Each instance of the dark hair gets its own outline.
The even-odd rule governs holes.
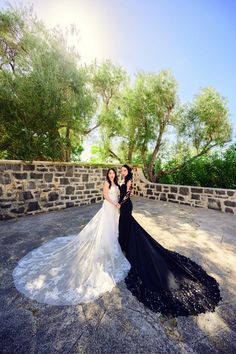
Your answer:
[[[107,180],[109,184],[109,189],[111,186],[111,181],[108,175],[109,175],[109,173],[111,170],[115,173],[114,182],[119,188],[118,181],[118,179],[116,170],[113,168],[109,168],[107,171],[106,176],[106,180]]]
[[[126,185],[129,180],[132,180],[133,176],[132,170],[131,167],[126,164],[122,165],[122,167],[125,167],[128,171],[127,177],[126,175],[125,177],[125,183]]]

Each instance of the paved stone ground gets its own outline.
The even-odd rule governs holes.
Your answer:
[[[18,260],[28,252],[50,239],[60,236],[77,233],[100,208],[101,204],[72,208],[54,212],[0,222],[1,267],[0,272],[0,353],[18,354],[43,353],[47,354],[56,353],[70,354],[75,353],[146,353],[205,353],[236,353],[236,264],[235,260],[236,220],[234,215],[203,209],[133,197],[135,219],[155,238],[166,247],[188,256],[200,264],[219,281],[223,300],[215,312],[204,314],[194,317],[172,319],[153,313],[136,300],[126,288],[123,281],[110,293],[106,293],[94,303],[72,306],[59,307],[40,304],[21,295],[14,287],[11,274]]]

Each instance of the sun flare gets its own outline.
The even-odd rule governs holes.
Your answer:
[[[75,44],[81,56],[81,60],[88,63],[95,59],[101,60],[109,58],[112,56],[113,49],[114,37],[106,11],[103,8],[96,6],[96,2],[86,1],[57,1],[53,0],[44,5],[41,9],[47,8],[47,13],[40,11],[40,7],[37,11],[42,19],[43,18],[47,25],[51,27],[58,25],[65,27],[74,23],[79,31],[79,41],[76,43],[72,40],[71,44]],[[42,4],[38,3],[38,7]]]

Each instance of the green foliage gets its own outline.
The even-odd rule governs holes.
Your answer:
[[[176,91],[177,87],[177,83],[170,71],[164,70],[157,74],[141,72],[137,74],[134,85],[125,89],[121,105],[121,114],[123,118],[123,129],[121,134],[127,143],[121,146],[123,154],[127,158],[128,162],[135,160],[138,162],[142,161],[147,169],[148,161],[149,148],[154,144],[161,139],[168,126],[172,123],[173,116],[172,111],[177,101]],[[153,164],[156,156],[156,152],[151,159]]]
[[[99,128],[100,138],[100,144],[93,152],[97,157],[93,158],[98,158],[108,162],[116,156],[112,150],[113,143],[113,139],[120,135],[122,127],[122,121],[120,115],[120,102],[123,91],[128,80],[126,72],[119,66],[114,65],[109,59],[100,64],[95,63],[90,66],[91,80],[94,90],[97,95],[99,103],[99,109],[97,113],[97,120]]]
[[[142,161],[147,177],[152,181],[158,181],[160,176],[173,172],[182,168],[187,164],[191,163],[195,159],[206,154],[212,149],[217,146],[221,147],[230,140],[232,133],[232,124],[229,120],[229,113],[226,100],[213,88],[206,88],[201,90],[191,105],[181,105],[177,96],[177,83],[170,71],[162,71],[158,74],[146,73],[138,73],[135,83],[132,87],[128,87],[124,93],[121,108],[121,113],[123,117],[123,129],[120,133],[124,140],[120,146],[121,154],[130,162],[134,160],[138,162]],[[162,166],[163,157],[166,153],[167,142],[171,133],[174,141],[172,148],[172,153],[175,157],[171,159],[168,169],[161,170],[158,166]]]
[[[213,88],[209,87],[202,90],[196,97],[191,107],[180,116],[182,120],[179,120],[178,129],[179,135],[186,139],[187,137],[189,143],[198,151],[199,151],[212,142],[216,142],[219,146],[223,142],[228,140],[232,133],[232,125],[229,120],[229,113],[226,100]]]
[[[18,59],[28,46],[26,41],[25,28],[24,21],[20,15],[15,12],[7,11],[0,13],[0,65],[1,69],[5,67],[9,67],[13,71],[15,70],[15,66]]]
[[[159,179],[159,183],[165,183],[172,184],[200,186],[207,187],[221,188],[236,189],[236,144],[231,144],[224,152],[217,151],[206,156],[202,156],[188,164],[182,169],[167,175],[161,175]],[[175,162],[174,161],[170,161],[160,168],[169,170]]]
[[[73,48],[68,48],[66,39],[63,32],[58,29],[49,32],[38,22],[26,17],[22,18],[20,23],[24,23],[23,30],[20,34],[11,31],[15,21],[20,21],[18,16],[14,13],[8,13],[7,18],[11,23],[11,27],[3,26],[6,31],[5,40],[14,35],[21,38],[23,43],[28,43],[23,37],[29,38],[31,34],[34,39],[30,41],[30,50],[20,48],[14,58],[14,69],[10,70],[10,65],[2,65],[0,73],[0,128],[3,133],[0,138],[0,150],[5,151],[4,156],[8,158],[28,160],[37,159],[70,161],[72,154],[78,158],[82,150],[82,138],[86,133],[93,115],[96,109],[96,99],[88,82],[88,73],[86,68],[78,67],[78,55]],[[4,52],[0,60],[4,63]],[[18,56],[22,57],[21,62],[17,61]]]

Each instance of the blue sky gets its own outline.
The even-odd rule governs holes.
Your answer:
[[[235,141],[236,129],[236,1],[230,0],[177,0],[139,0],[66,0],[35,0],[30,2],[34,7],[36,15],[43,20],[47,26],[51,27],[58,23],[64,25],[74,22],[80,30],[81,39],[79,47],[83,61],[90,61],[96,57],[100,60],[107,58],[122,66],[132,75],[139,70],[158,72],[163,69],[171,69],[179,84],[179,95],[182,101],[191,101],[202,87],[212,86],[216,89],[227,99],[234,128],[233,136]],[[29,2],[16,0],[10,3],[16,5]],[[0,0],[1,7],[5,6],[5,2]]]

